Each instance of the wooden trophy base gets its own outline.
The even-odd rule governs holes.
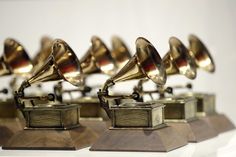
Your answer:
[[[0,146],[4,145],[17,131],[23,130],[23,128],[21,124],[21,123],[18,118],[0,118]]]
[[[235,129],[235,127],[233,123],[228,119],[228,117],[223,114],[215,113],[215,114],[204,116],[199,119],[202,119],[203,120],[214,128],[218,134],[221,133]]]
[[[97,140],[99,136],[98,134],[88,127],[86,127],[80,126],[80,127],[72,129],[73,130],[48,130],[44,129],[30,130],[23,130],[16,133],[7,143],[3,145],[2,149],[17,150],[75,150],[87,147],[89,146]]]
[[[177,131],[183,136],[187,138],[189,142],[200,142],[217,136],[218,135],[216,131],[215,131],[213,127],[203,120],[201,119],[196,119],[196,120],[181,122],[166,122],[168,125],[172,127]]]
[[[181,136],[171,127],[165,127],[161,128],[152,130],[134,129],[110,129],[105,132],[92,146],[90,149],[92,151],[132,151],[153,152],[167,152],[180,147],[186,145],[187,143],[186,139]]]
[[[74,150],[79,149],[90,146],[93,142],[94,143],[106,128],[106,124],[102,121],[90,120],[80,120],[80,106],[77,104],[57,104],[52,106],[49,105],[37,107],[27,107],[23,109],[24,114],[26,122],[25,130],[19,131],[8,140],[8,142],[3,145],[2,149],[9,149],[32,150]]]
[[[92,130],[100,137],[107,129],[107,128],[111,126],[108,126],[107,121],[100,120],[94,119],[81,118],[80,120],[80,124],[83,126],[87,126],[86,127],[91,129]]]

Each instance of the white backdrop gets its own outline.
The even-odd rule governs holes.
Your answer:
[[[39,41],[42,35],[49,35],[54,38],[63,38],[74,50],[79,58],[82,56],[89,46],[90,39],[92,35],[99,35],[110,47],[110,37],[115,34],[121,36],[126,42],[134,54],[135,46],[135,41],[138,36],[143,36],[153,43],[162,57],[166,53],[169,47],[168,40],[170,36],[175,36],[181,39],[187,46],[187,37],[189,33],[193,33],[199,36],[208,47],[211,52],[216,64],[216,70],[215,74],[209,74],[199,70],[197,79],[193,81],[195,90],[214,92],[217,94],[217,109],[221,112],[225,112],[236,124],[235,104],[235,98],[236,79],[235,66],[236,54],[235,50],[236,32],[236,9],[235,11],[236,1],[232,0],[180,0],[176,1],[172,0],[108,0],[44,0],[0,0],[0,49],[2,50],[3,46],[3,42],[6,37],[13,37],[19,40],[33,57],[39,47]],[[175,84],[187,82],[188,80],[182,76],[175,76],[168,79],[168,84]],[[1,78],[0,88],[4,86],[8,83],[9,78]],[[91,82],[98,83],[94,79],[90,79]]]

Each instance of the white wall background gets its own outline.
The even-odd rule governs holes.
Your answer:
[[[25,47],[32,57],[39,48],[39,41],[42,35],[49,35],[55,38],[61,38],[68,42],[77,54],[78,58],[82,56],[89,46],[89,42],[92,35],[98,35],[110,46],[110,36],[116,34],[123,38],[133,52],[135,49],[135,41],[138,36],[145,37],[154,44],[162,57],[168,51],[168,40],[170,36],[175,36],[182,40],[187,46],[187,37],[189,33],[193,33],[199,36],[206,44],[214,57],[216,65],[216,71],[213,75],[199,70],[197,79],[193,81],[195,89],[199,91],[207,91],[217,93],[217,111],[226,113],[236,124],[236,96],[235,92],[236,86],[236,75],[235,68],[236,52],[235,48],[236,36],[236,1],[232,0],[161,0],[93,0],[29,0],[0,0],[0,49],[2,50],[3,46],[3,42],[6,37],[13,37],[19,40]],[[189,81],[182,76],[169,77],[168,83],[177,84]],[[4,86],[8,83],[9,78],[1,78],[0,88]],[[91,82],[98,83],[94,79],[90,79]]]

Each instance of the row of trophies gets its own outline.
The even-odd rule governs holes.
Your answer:
[[[13,75],[10,85],[13,99],[1,99],[0,106],[0,143],[3,149],[75,150],[89,146],[91,151],[157,151],[166,152],[183,146],[191,142],[200,142],[216,136],[221,133],[234,129],[233,123],[223,114],[218,113],[215,109],[215,95],[201,92],[190,92],[179,94],[173,94],[173,90],[180,88],[192,88],[191,84],[167,87],[165,83],[168,75],[181,74],[190,79],[196,79],[197,67],[211,73],[215,72],[215,65],[212,58],[204,44],[194,35],[189,35],[189,48],[185,47],[181,41],[174,36],[169,39],[170,49],[162,59],[154,46],[146,39],[142,37],[136,39],[136,53],[132,56],[125,44],[117,35],[112,38],[112,47],[110,51],[102,40],[94,35],[91,40],[91,45],[85,55],[79,60],[76,55],[67,43],[60,39],[53,40],[47,37],[42,38],[40,50],[32,61],[22,45],[14,39],[5,39],[4,49],[0,64],[0,76]],[[87,85],[86,80],[93,74],[105,74],[110,77],[100,88],[96,95],[91,92],[95,87]],[[116,83],[128,81],[138,78],[138,83],[131,94],[119,93],[111,89]],[[42,91],[43,82],[57,81],[51,94]],[[144,90],[143,86],[149,79],[155,83],[154,90]],[[80,93],[79,98],[64,99],[64,94],[73,92]],[[63,80],[78,88],[66,90],[63,86]],[[24,79],[20,86],[16,85],[18,79]],[[151,96],[152,100],[144,100],[145,95]],[[160,98],[154,98],[152,94],[158,94]],[[8,90],[4,89],[0,92],[6,94]],[[34,90],[30,89],[29,86],[35,86]],[[24,90],[30,90],[29,94]]]

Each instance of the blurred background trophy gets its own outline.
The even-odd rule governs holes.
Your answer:
[[[205,121],[215,129],[217,133],[220,133],[231,130],[235,128],[234,124],[223,114],[217,113],[215,107],[215,102],[216,104],[215,98],[215,94],[210,93],[198,92],[188,92],[186,93],[180,94],[181,96],[188,97],[193,97],[197,99],[197,116]],[[215,65],[213,59],[205,45],[204,45],[198,37],[194,35],[190,35],[188,39],[189,39],[189,53],[193,59],[195,64],[197,68],[202,69],[212,74],[215,70]],[[189,84],[185,85],[187,86],[178,86],[178,88],[187,88],[191,89],[193,85]]]
[[[84,80],[84,85],[79,88],[73,89],[63,89],[62,82],[59,82],[54,88],[54,92],[58,101],[62,102],[71,103],[75,103],[81,105],[81,117],[92,120],[97,120],[108,119],[104,111],[100,106],[100,103],[97,97],[97,93],[92,92],[95,91],[102,86],[101,81],[96,81],[100,84],[93,86],[88,85],[87,81],[91,75],[98,74],[105,74],[111,76],[123,66],[131,57],[131,55],[127,47],[124,43],[119,37],[115,36],[112,37],[112,50],[110,51],[103,41],[97,36],[93,36],[91,40],[91,46],[84,56],[80,60],[82,70],[84,75],[85,75]],[[73,92],[80,92],[81,94],[79,97],[73,98],[73,95],[69,100],[63,98],[63,93],[69,93],[71,96]],[[94,123],[90,126],[93,127]],[[85,124],[88,125],[90,124]]]
[[[29,87],[34,84],[51,81],[54,81],[63,79],[76,86],[80,86],[84,80],[79,61],[71,48],[62,40],[55,40],[52,46],[52,51],[48,58],[42,66],[37,69],[32,76],[23,82],[15,94],[16,104],[23,114],[26,122],[25,129],[16,133],[7,143],[3,145],[3,149],[40,149],[73,150],[88,146],[95,140],[97,139],[98,135],[90,129],[86,127],[80,126],[79,117],[80,119],[80,106],[77,104],[70,104],[53,102],[55,98],[53,94],[50,94],[42,96],[27,96],[24,91]],[[42,103],[44,104],[35,103],[35,100],[50,101],[52,103]]]
[[[151,43],[145,39],[140,37],[136,41],[136,53],[120,71],[107,80],[102,89],[97,93],[101,104],[111,119],[111,128],[104,133],[92,146],[89,150],[96,151],[169,151],[187,144],[187,140],[171,127],[167,126],[164,122],[164,113],[163,115],[165,104],[154,102],[128,102],[113,104],[109,104],[110,100],[132,99],[137,100],[139,99],[139,94],[135,92],[130,95],[121,94],[121,95],[114,94],[114,95],[109,92],[109,88],[113,86],[118,82],[126,81],[136,79],[141,79],[146,78],[150,79],[158,85],[163,86],[166,81],[166,73],[160,57],[158,53]],[[119,100],[114,102],[120,102]]]
[[[14,39],[9,38],[5,40],[4,45],[4,50],[0,63],[0,76],[5,76],[14,75],[14,77],[24,77],[29,74],[32,69],[32,65],[29,57],[22,45],[17,41]],[[18,131],[23,129],[22,122],[17,117],[17,112],[15,102],[13,96],[9,98],[1,98],[0,103],[0,144],[1,146],[6,143],[9,138]],[[9,90],[7,89],[2,89],[0,92],[3,94],[7,94]],[[13,84],[10,84],[10,88],[11,87],[15,86],[14,82]]]
[[[172,88],[168,87],[169,88],[163,87],[153,91],[144,91],[140,82],[138,85],[139,87],[134,88],[139,92],[143,94],[141,95],[148,94],[159,93],[161,98],[153,101],[156,102],[163,103],[165,106],[164,115],[166,123],[176,129],[180,133],[187,138],[189,142],[199,142],[216,136],[217,134],[215,130],[207,123],[203,120],[197,117],[197,103],[195,97],[185,97],[173,95],[174,96],[166,97],[165,94],[166,92],[172,93]],[[167,75],[181,74],[185,76],[190,79],[195,79],[196,75],[196,67],[193,60],[189,54],[187,49],[180,40],[175,37],[171,37],[169,41],[170,49],[167,53],[163,58],[163,62],[166,70]]]

